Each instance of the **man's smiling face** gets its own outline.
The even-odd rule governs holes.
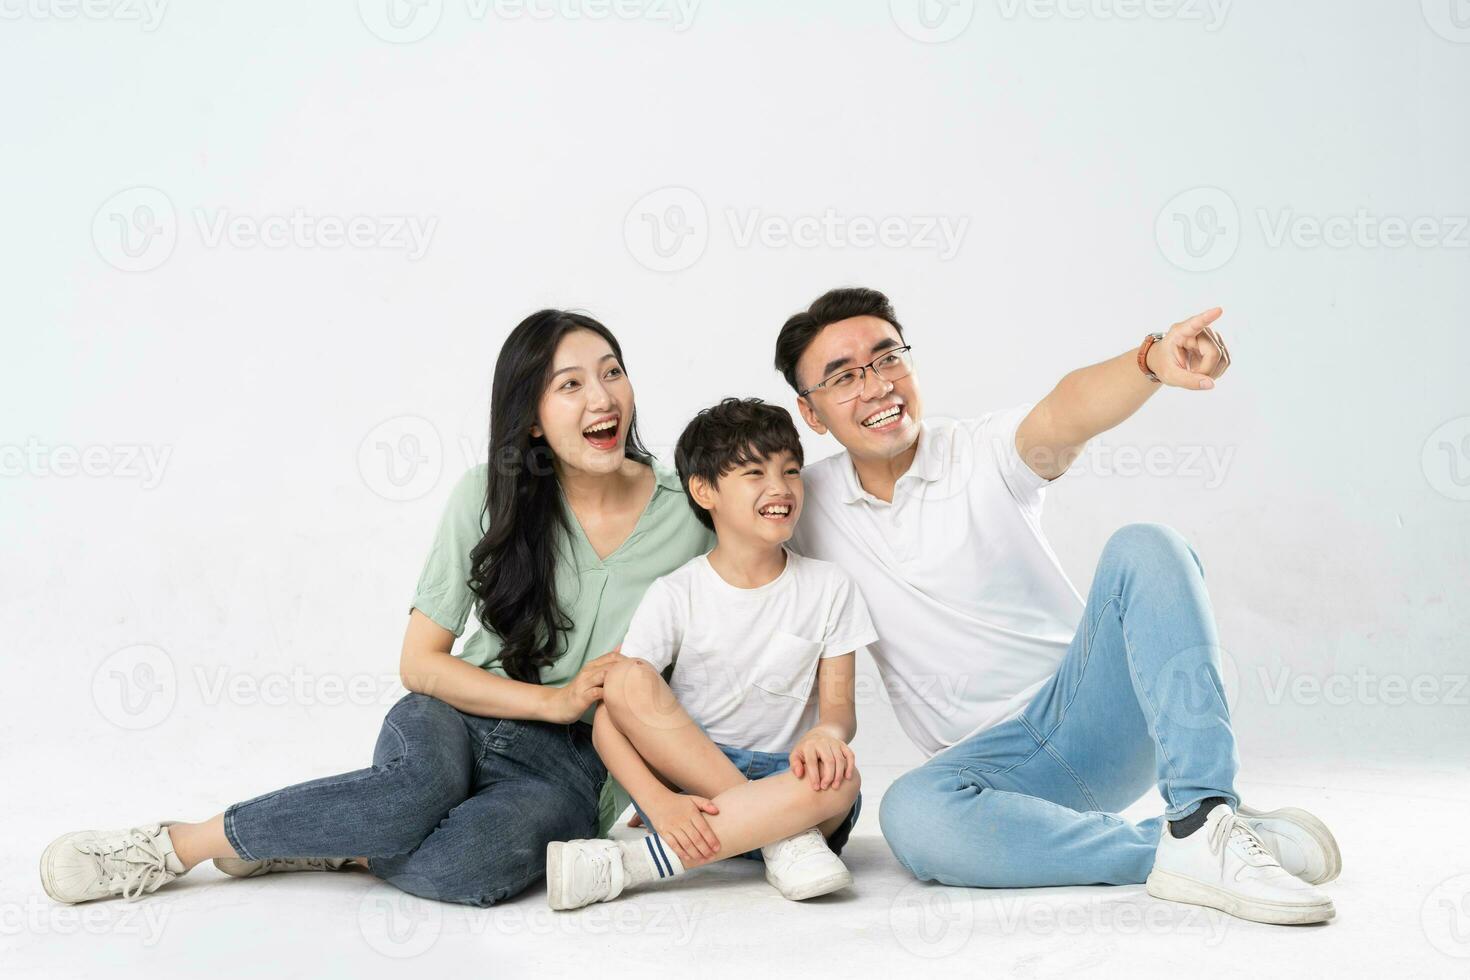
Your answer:
[[[830,387],[819,388],[798,399],[798,406],[806,422],[819,434],[830,431],[855,458],[885,460],[900,456],[911,448],[918,437],[922,408],[915,370],[896,381],[885,381],[867,370],[854,397],[847,401]],[[895,326],[876,316],[858,316],[828,324],[812,339],[795,365],[799,388],[809,388],[846,369],[855,370],[881,356],[884,351],[905,345]]]

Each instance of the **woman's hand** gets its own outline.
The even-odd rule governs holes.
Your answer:
[[[703,797],[670,792],[656,800],[645,811],[654,831],[674,850],[686,868],[695,863],[715,859],[720,849],[720,842],[704,818],[706,814],[718,814],[719,808],[710,800]]]
[[[570,724],[581,718],[590,707],[603,697],[603,682],[608,669],[616,662],[627,659],[616,649],[584,664],[580,672],[564,686],[557,688],[548,688],[543,720],[560,724]]]
[[[812,790],[817,791],[838,787],[844,780],[853,778],[855,770],[855,757],[850,747],[840,739],[814,728],[804,736],[792,750],[789,757],[792,773],[799,779],[807,779]]]

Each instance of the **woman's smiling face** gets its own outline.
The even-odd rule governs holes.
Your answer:
[[[531,427],[531,435],[545,438],[557,460],[564,465],[589,474],[604,475],[616,472],[623,465],[627,435],[634,414],[634,392],[621,364],[607,341],[591,330],[575,329],[562,337],[553,356],[550,376],[538,404],[537,423]]]

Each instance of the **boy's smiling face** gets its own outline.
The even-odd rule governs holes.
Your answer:
[[[801,509],[804,494],[799,465],[793,453],[786,451],[760,460],[739,464],[722,474],[712,486],[696,475],[690,482],[690,493],[699,504],[711,513],[718,537],[723,541],[729,536],[752,542],[764,542],[775,548],[790,539]]]

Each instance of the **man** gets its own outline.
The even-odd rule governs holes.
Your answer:
[[[1261,812],[1242,806],[1233,786],[1238,760],[1218,669],[1218,640],[1198,558],[1179,534],[1158,524],[1131,524],[1114,533],[1102,553],[1086,603],[1066,577],[1041,530],[1044,487],[1065,472],[1090,439],[1124,421],[1164,386],[1208,391],[1230,365],[1226,346],[1211,326],[1222,311],[1214,308],[1145,338],[1138,350],[1071,372],[1041,402],[967,421],[925,419],[913,355],[888,299],[872,289],[833,289],[787,321],[777,339],[775,364],[798,394],[797,407],[813,431],[833,434],[846,451],[804,469],[807,505],[792,541],[797,552],[838,563],[858,580],[881,640],[870,647],[903,729],[930,760],[896,780],[881,803],[881,829],[900,862],[918,878],[953,885],[1003,887],[1146,882],[1149,894],[1275,924],[1317,922],[1334,916],[1333,902],[1316,888],[1341,870],[1337,845],[1322,821],[1299,809]],[[1135,824],[1115,815],[1156,784],[1168,806],[1164,816]]]

